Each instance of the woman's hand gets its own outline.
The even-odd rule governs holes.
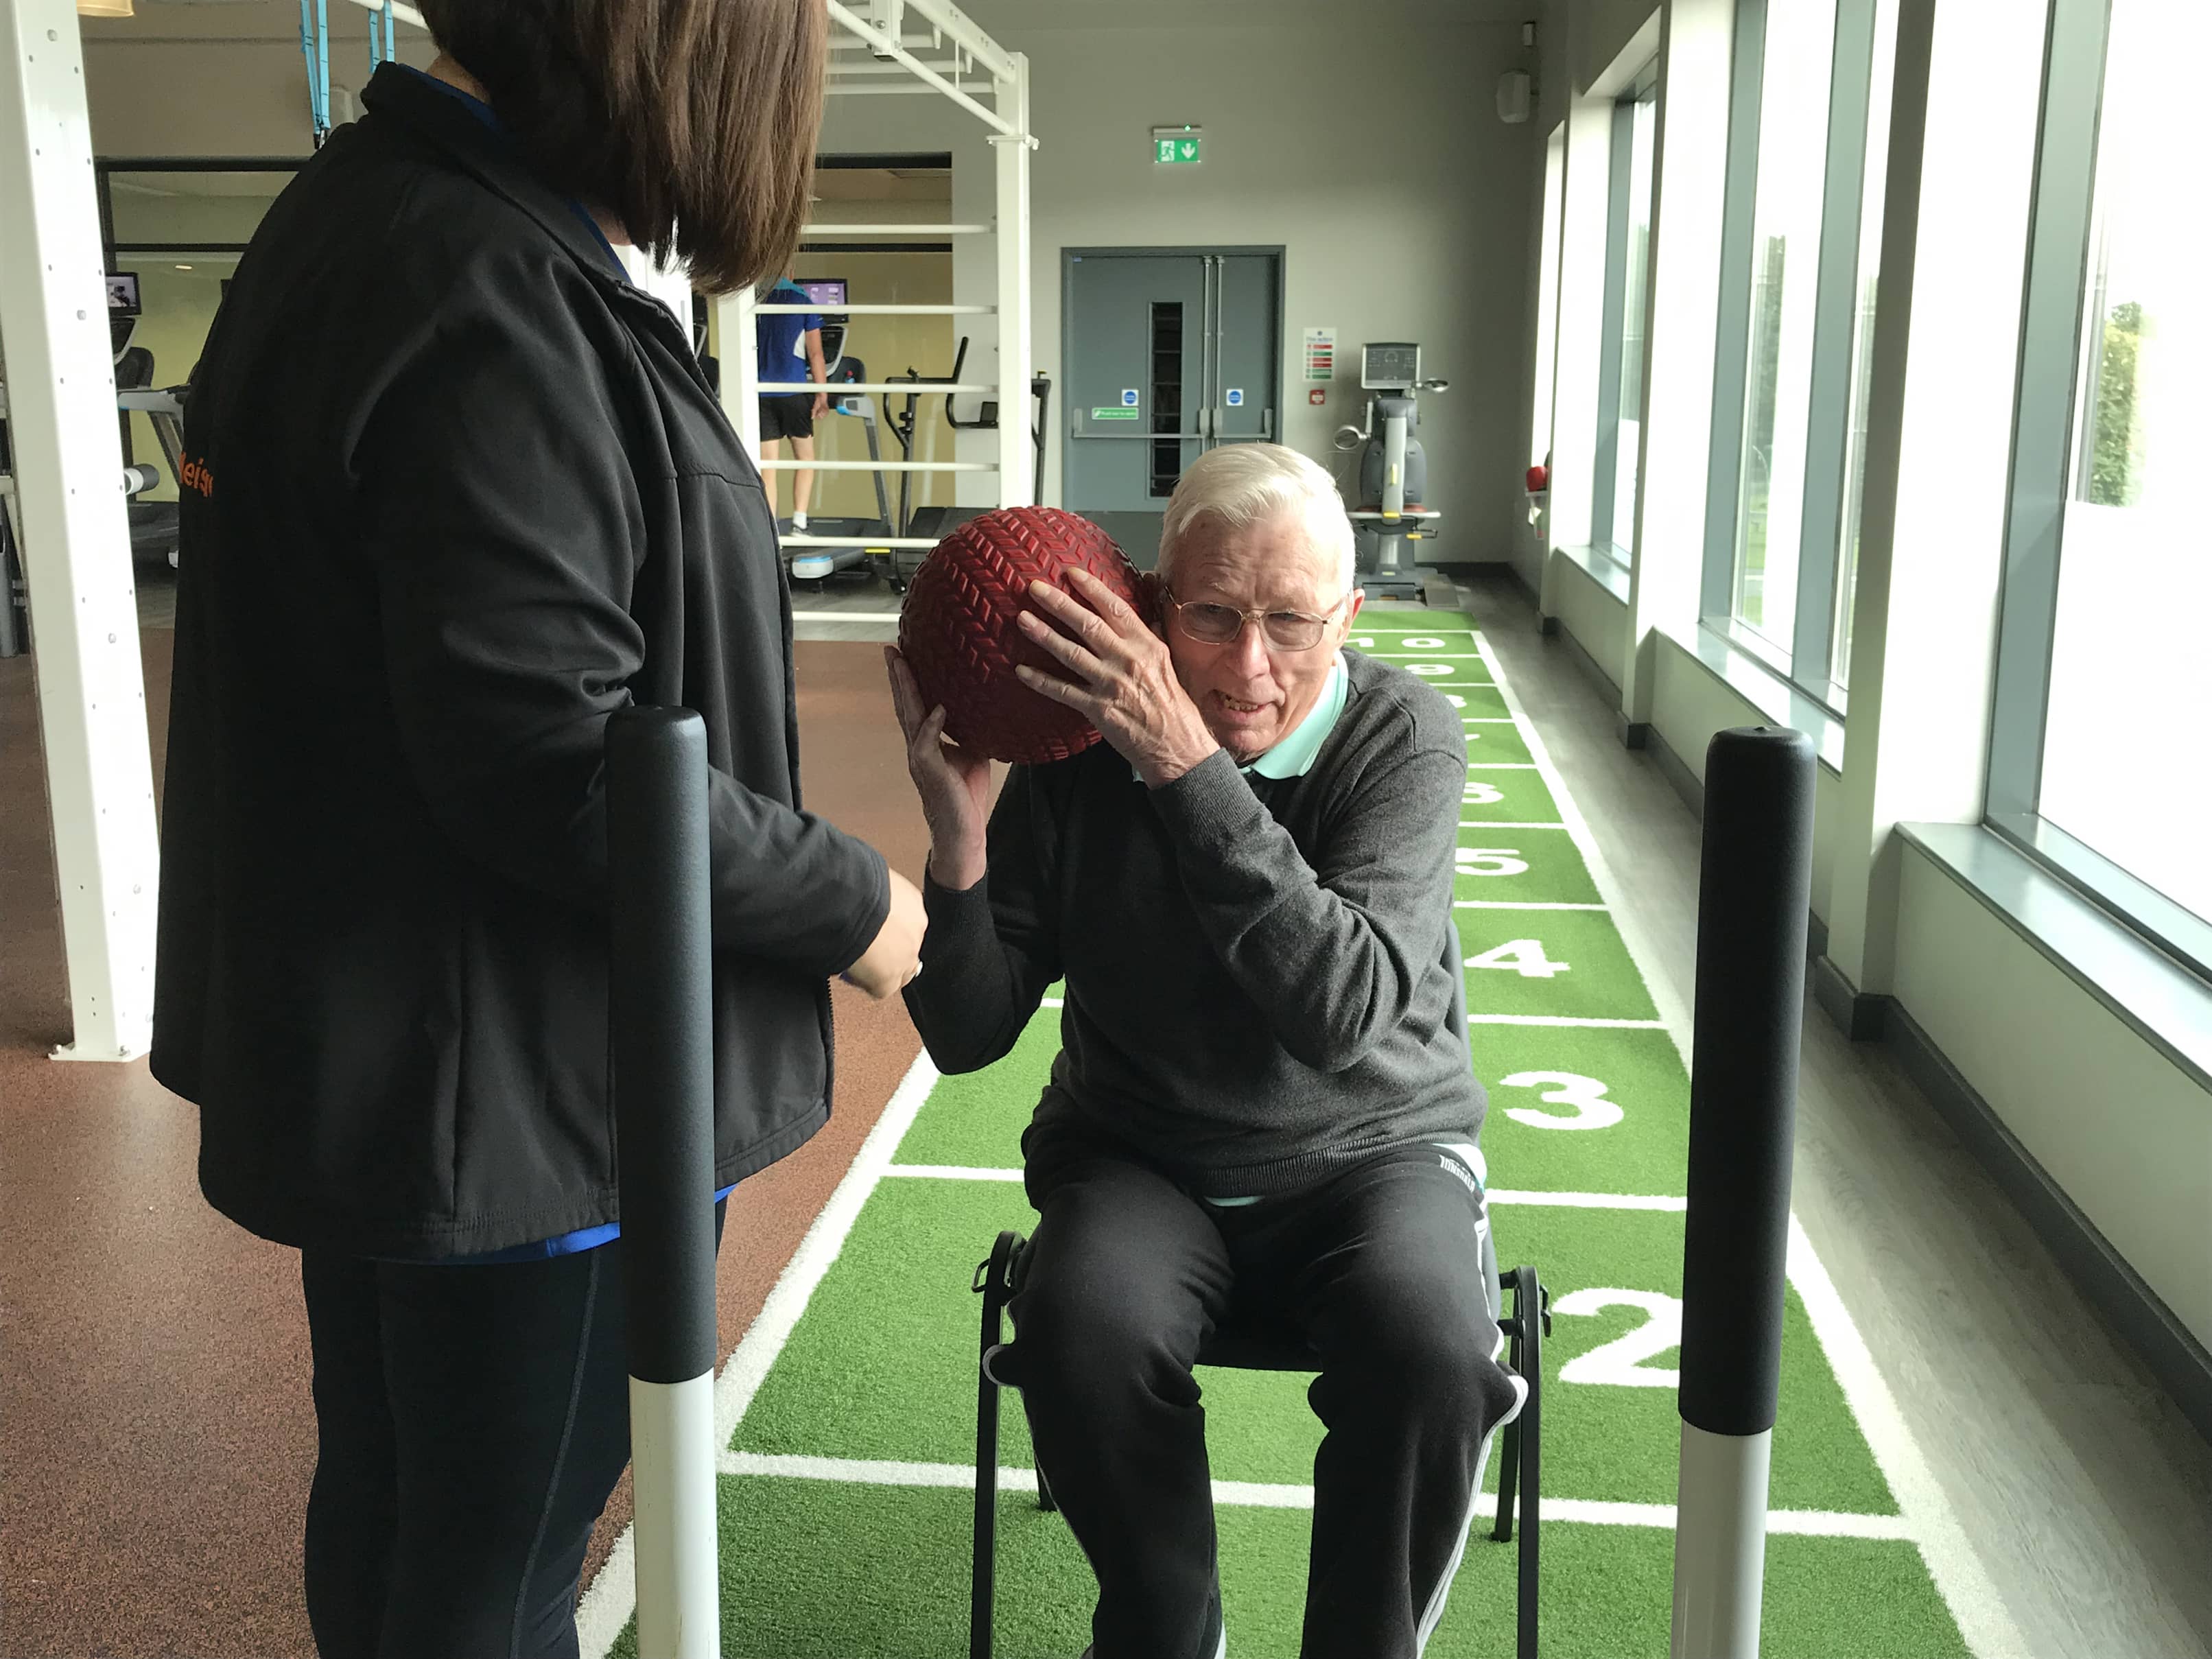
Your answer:
[[[925,711],[923,697],[912,672],[895,647],[884,648],[896,714],[906,740],[908,772],[918,793],[933,839],[928,868],[938,884],[950,890],[965,890],[983,877],[991,765],[987,758],[948,744],[944,738],[945,712],[942,706]]]
[[[1064,665],[1074,678],[1065,679],[1023,665],[1017,670],[1024,684],[1085,714],[1115,749],[1132,763],[1150,787],[1170,783],[1208,758],[1219,746],[1177,678],[1166,644],[1145,619],[1090,572],[1072,567],[1067,574],[1079,592],[1074,598],[1042,581],[1030,584],[1030,599],[1067,630],[1056,629],[1034,612],[1024,612],[1018,621],[1026,635]]]

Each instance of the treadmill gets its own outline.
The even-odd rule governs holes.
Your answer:
[[[789,579],[813,582],[818,592],[834,575],[873,576],[876,561],[890,556],[891,548],[860,545],[826,547],[793,543],[793,535],[887,539],[893,535],[891,512],[882,472],[871,473],[878,511],[873,519],[811,515],[805,532],[793,532],[787,520],[778,521]],[[866,362],[844,352],[848,319],[843,315],[823,315],[822,331],[828,388],[867,381]],[[881,453],[874,402],[864,393],[838,395],[830,390],[830,413],[860,419],[871,461],[880,461]]]

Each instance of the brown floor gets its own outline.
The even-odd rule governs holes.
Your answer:
[[[60,1656],[192,1656],[196,1659],[313,1654],[300,1587],[301,1529],[314,1443],[295,1253],[249,1237],[205,1206],[194,1182],[198,1124],[192,1110],[152,1081],[145,1065],[58,1065],[45,1056],[70,1034],[30,659],[0,660],[0,1652],[13,1659]],[[832,1123],[810,1145],[742,1188],[730,1210],[718,1284],[721,1352],[739,1338],[920,1048],[901,1005],[877,1005],[840,987],[838,1081]],[[874,645],[802,643],[797,648],[808,805],[883,849],[896,868],[918,880],[927,846]],[[153,627],[143,632],[155,775],[161,773],[172,633]],[[627,1476],[593,1541],[593,1571],[630,1515]]]

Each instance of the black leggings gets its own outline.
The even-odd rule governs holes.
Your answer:
[[[386,1263],[315,1251],[303,1252],[302,1277],[312,1341],[319,1455],[306,1517],[305,1575],[309,1619],[322,1659],[574,1659],[579,1650],[573,1610],[589,1535],[630,1455],[620,1242],[582,1253],[527,1262],[468,1267]]]

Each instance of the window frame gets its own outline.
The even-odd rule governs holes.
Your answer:
[[[1748,403],[1755,223],[1767,16],[1771,0],[1736,0],[1700,611],[1701,626],[1756,660],[1833,714],[1843,714],[1847,695],[1833,672],[1843,529],[1847,512],[1849,441],[1874,58],[1880,9],[1895,0],[1835,0],[1820,232],[1814,262],[1814,326],[1807,401],[1804,486],[1800,508],[1797,576],[1787,647],[1736,620],[1735,585],[1744,432]]]
[[[2077,378],[2083,373],[2082,305],[2091,279],[2100,122],[2109,36],[2109,0],[2051,0],[2024,295],[1985,775],[1984,823],[2032,860],[2202,979],[2212,981],[2212,925],[2041,815],[2039,805],[2064,520],[2079,463]]]
[[[1596,430],[1593,454],[1589,545],[1594,554],[1626,571],[1633,566],[1634,524],[1630,523],[1626,544],[1615,533],[1622,337],[1626,289],[1630,188],[1633,169],[1633,128],[1638,106],[1649,103],[1656,106],[1659,64],[1655,56],[1613,100],[1610,140],[1606,258],[1602,305]],[[1648,312],[1651,242],[1647,238],[1645,288]],[[1656,133],[1653,198],[1656,196]]]

